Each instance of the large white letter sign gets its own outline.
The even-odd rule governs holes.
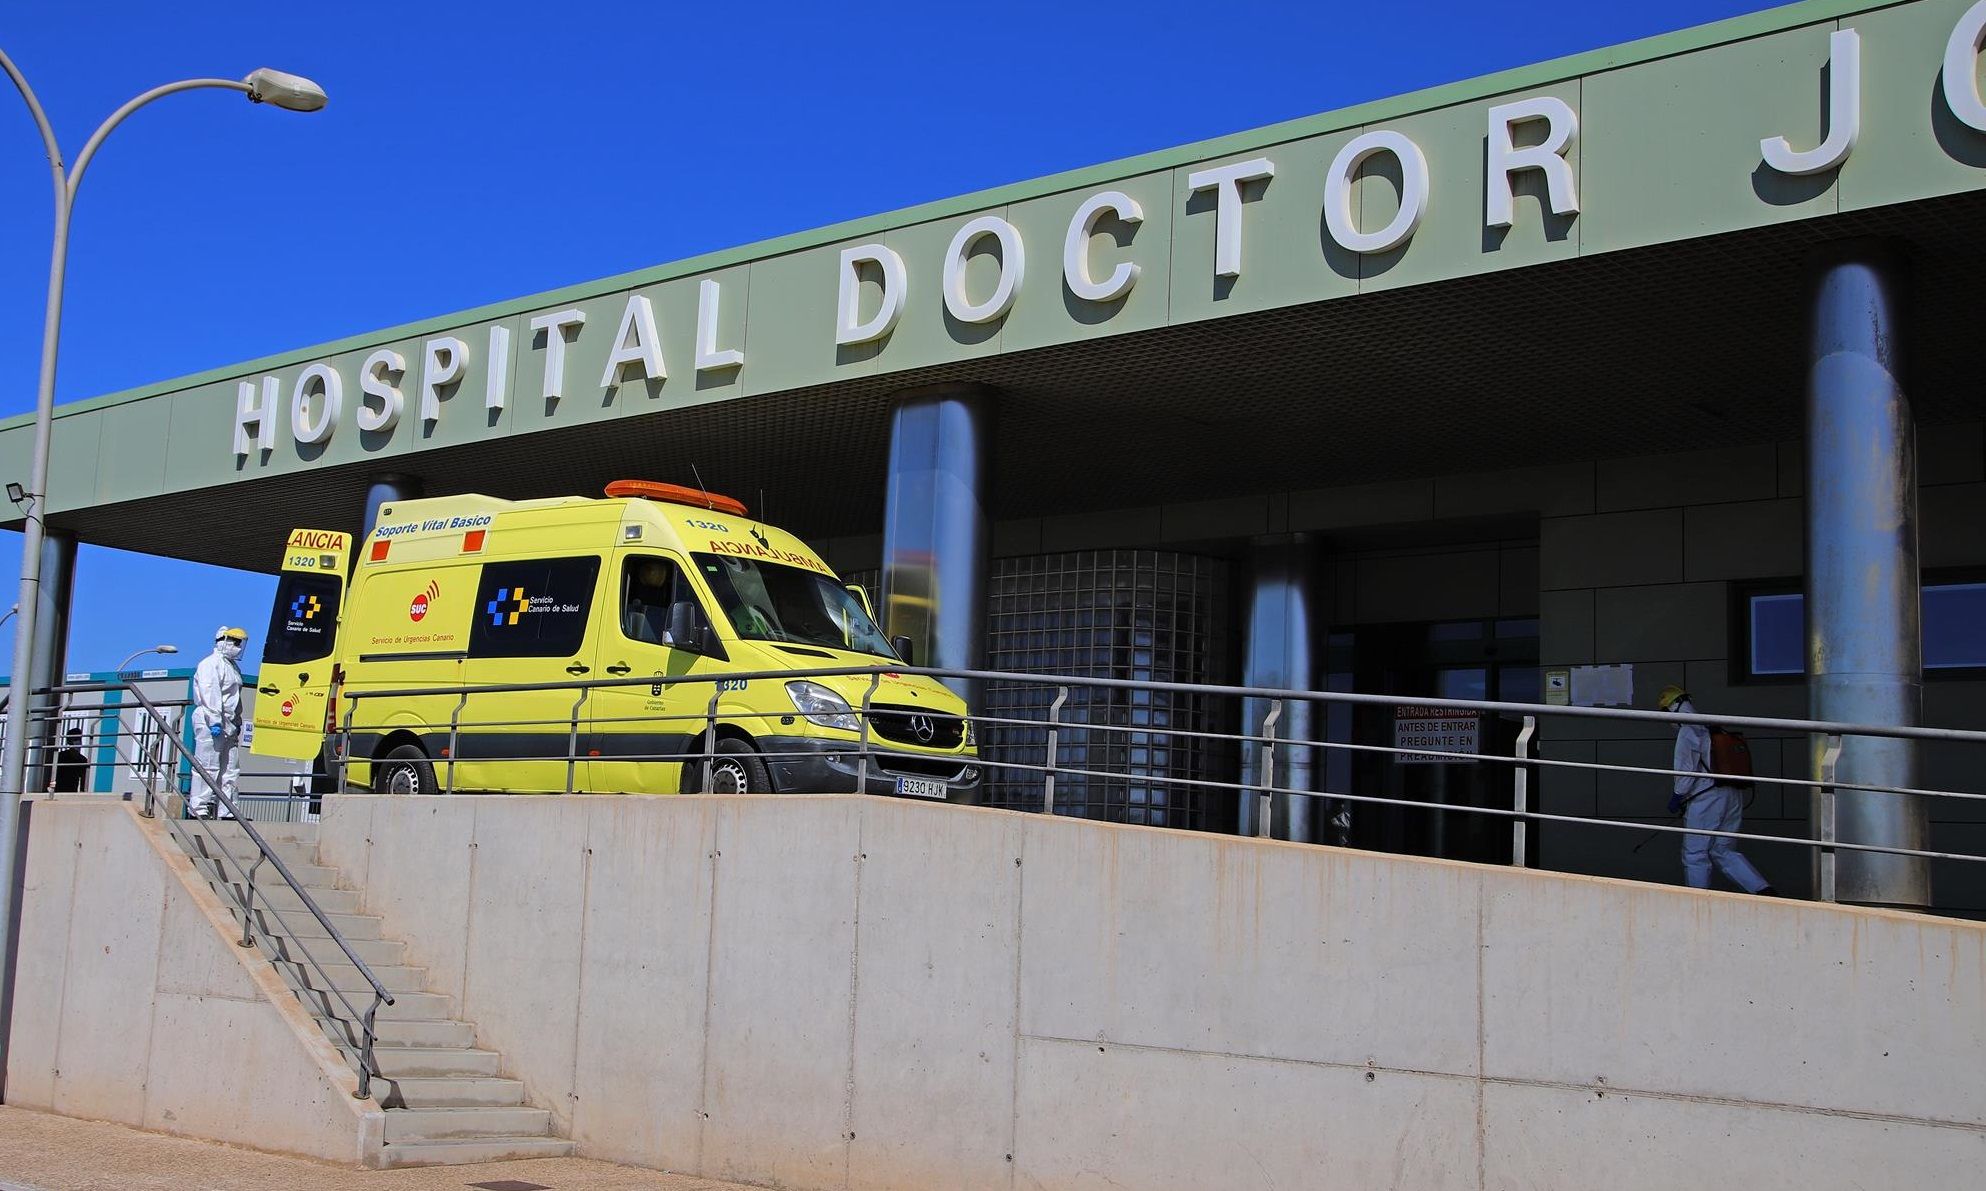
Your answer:
[[[1265,157],[1197,171],[1188,175],[1189,190],[1194,193],[1211,188],[1216,190],[1216,253],[1215,272],[1217,276],[1238,277],[1242,271],[1241,183],[1272,178],[1275,171],[1274,163]]]
[[[1539,169],[1546,175],[1550,211],[1556,215],[1576,214],[1579,210],[1576,180],[1565,155],[1578,127],[1577,117],[1569,105],[1556,97],[1540,96],[1490,108],[1488,114],[1485,219],[1487,227],[1511,227],[1515,218],[1511,174],[1520,169]],[[1514,147],[1513,132],[1516,125],[1541,120],[1547,123],[1547,135],[1540,145],[1522,148]]]
[[[1018,229],[1002,218],[989,215],[972,219],[956,233],[947,251],[943,271],[943,295],[946,308],[955,319],[968,323],[985,323],[1001,317],[1011,308],[1024,277],[1025,265],[1024,248]],[[983,302],[973,303],[965,291],[965,273],[968,254],[979,239],[990,235],[999,242],[1001,253],[1000,274],[993,293]]]
[[[905,268],[901,258],[895,251],[881,244],[868,244],[844,249],[841,254],[835,342],[839,345],[854,345],[886,337],[893,329],[902,314],[905,286]],[[875,264],[882,274],[882,296],[878,311],[867,321],[858,321],[861,289],[858,265],[866,262]]]
[[[720,282],[707,278],[700,281],[697,326],[697,334],[694,364],[696,371],[700,372],[742,366],[745,354],[739,349],[717,349],[721,295]]]
[[[433,422],[439,419],[439,390],[460,379],[468,358],[468,347],[461,339],[450,336],[427,341],[424,346],[424,354],[419,413],[423,422]]]
[[[255,382],[247,380],[239,382],[233,438],[234,454],[244,456],[257,449],[272,450],[274,445],[275,423],[274,414],[280,388],[279,378],[265,375],[261,381],[259,393]],[[251,426],[255,428],[253,436],[248,433]]]
[[[398,425],[404,406],[404,396],[395,383],[406,371],[406,360],[395,350],[382,348],[371,353],[362,364],[359,375],[362,394],[354,419],[362,432],[388,432]],[[376,399],[379,405],[375,408],[369,399]]]
[[[1830,37],[1830,85],[1827,138],[1812,150],[1796,151],[1784,136],[1776,136],[1760,141],[1760,151],[1765,162],[1774,170],[1791,175],[1809,175],[1832,169],[1849,157],[1859,133],[1860,100],[1859,35],[1854,29],[1834,31]]]
[[[666,380],[667,374],[650,300],[646,296],[635,294],[629,297],[601,378],[601,387],[608,388],[620,384],[627,366],[634,365],[642,379]]]
[[[486,385],[485,390],[485,409],[499,411],[505,408],[509,388],[508,373],[510,362],[510,328],[497,322],[489,327]]]
[[[1391,250],[1412,236],[1424,214],[1429,192],[1428,166],[1423,152],[1412,140],[1397,132],[1382,130],[1364,133],[1347,143],[1334,158],[1327,174],[1324,209],[1327,227],[1334,241],[1351,252],[1369,254]],[[1367,159],[1379,153],[1391,153],[1399,162],[1401,178],[1398,211],[1385,227],[1370,233],[1360,231],[1352,212],[1353,183],[1358,170]]]
[[[1986,131],[1986,100],[1982,100],[1978,83],[1976,63],[1982,48],[1986,48],[1986,0],[1979,0],[1958,21],[1947,43],[1942,68],[1942,88],[1947,105],[1956,118],[1975,130]]]
[[[563,398],[563,388],[566,341],[565,328],[582,326],[586,320],[585,313],[575,308],[548,314],[530,319],[529,328],[534,332],[542,332],[545,338],[545,365],[541,395],[549,401]]]
[[[318,444],[329,440],[342,411],[343,394],[342,381],[337,371],[329,363],[317,362],[306,367],[299,373],[293,389],[291,409],[291,422],[294,436],[300,444]],[[313,397],[321,397],[321,402],[317,403],[317,417],[310,416]]]
[[[1126,224],[1135,225],[1142,222],[1143,212],[1137,201],[1121,191],[1106,191],[1093,196],[1084,202],[1073,215],[1065,239],[1063,257],[1064,281],[1071,292],[1080,299],[1099,303],[1115,300],[1130,290],[1140,274],[1140,267],[1134,262],[1119,262],[1102,283],[1095,280],[1089,266],[1089,241],[1099,220],[1107,213]]]

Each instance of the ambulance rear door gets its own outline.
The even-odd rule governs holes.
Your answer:
[[[332,685],[336,644],[352,536],[342,531],[295,529],[288,538],[262,658],[251,751],[259,755],[305,760],[316,758],[324,745],[328,699]]]

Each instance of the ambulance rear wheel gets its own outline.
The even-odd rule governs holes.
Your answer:
[[[711,762],[711,792],[719,794],[762,794],[771,792],[769,773],[763,761],[749,743],[740,740],[725,738],[717,742]],[[703,788],[702,762],[694,762],[687,766],[685,789],[699,793]]]
[[[390,750],[373,764],[373,792],[380,795],[435,795],[438,788],[432,765],[420,747],[412,744],[402,744]]]

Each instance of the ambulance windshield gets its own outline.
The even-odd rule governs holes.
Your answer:
[[[741,638],[853,651],[896,660],[888,643],[853,594],[840,585],[832,575],[748,558],[696,553],[693,557],[729,623]]]

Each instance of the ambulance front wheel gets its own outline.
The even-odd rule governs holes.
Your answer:
[[[380,795],[435,795],[438,788],[433,768],[421,747],[411,744],[400,744],[373,763],[373,792]]]
[[[711,792],[719,794],[762,794],[771,792],[770,776],[764,762],[750,744],[741,740],[725,738],[717,741],[711,765]],[[693,791],[702,791],[701,762],[688,765],[691,780],[685,787]]]

